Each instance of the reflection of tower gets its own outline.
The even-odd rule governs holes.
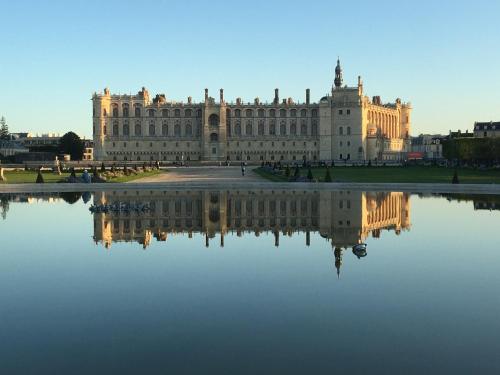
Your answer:
[[[337,271],[337,275],[339,279],[340,276],[340,270],[342,263],[342,249],[338,247],[337,246],[334,250],[335,262],[335,267]]]
[[[215,234],[220,232],[221,236],[221,245],[222,247],[224,242],[223,237],[227,230],[227,192],[209,191],[203,192],[203,202],[204,230],[207,235],[207,247],[208,245],[208,238],[213,238]]]
[[[111,225],[108,218],[106,213],[99,213],[94,215],[94,241],[97,243],[101,241],[105,248],[110,248],[112,241],[112,236]],[[105,192],[96,192],[94,195],[94,205],[104,205],[107,203],[106,194]]]

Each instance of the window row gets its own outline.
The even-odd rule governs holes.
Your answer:
[[[299,128],[295,122],[288,124],[282,120],[278,128],[275,120],[266,125],[263,121],[259,121],[255,130],[254,124],[252,121],[248,121],[243,128],[239,121],[232,125],[227,126],[228,136],[252,136],[257,135],[261,136],[266,135],[289,135],[293,136],[300,135],[305,136],[309,135],[316,136],[318,135],[318,121],[313,120],[309,129],[305,121],[300,124]]]
[[[283,108],[278,110],[272,109],[266,110],[261,108],[256,110],[251,109],[247,109],[243,111],[240,109],[233,109],[235,110],[227,109],[226,112],[226,117],[234,117],[238,118],[242,117],[242,113],[244,113],[246,117],[258,117],[262,118],[267,117],[271,117],[273,118],[278,116],[281,117],[298,117],[297,114],[301,117],[308,117],[308,110],[306,109],[296,110],[298,109],[292,109],[288,110]],[[315,108],[311,110],[311,117],[318,117],[318,109]],[[267,116],[265,115],[267,111]]]
[[[178,137],[183,136],[201,136],[201,127],[199,124],[194,126],[190,123],[185,124],[182,128],[178,122],[172,126],[165,123],[161,125],[161,127],[153,123],[149,124],[146,129],[143,129],[143,125],[139,123],[135,124],[131,130],[130,124],[126,123],[121,126],[116,122],[112,125],[112,131],[110,135],[115,136],[132,136],[130,135],[139,136],[174,136]],[[104,126],[104,134],[107,134],[106,126]],[[133,133],[131,133],[132,129]]]

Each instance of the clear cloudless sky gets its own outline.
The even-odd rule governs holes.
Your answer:
[[[64,132],[72,130],[83,136],[91,137],[91,94],[108,86],[112,93],[134,93],[146,85],[151,94],[164,93],[171,99],[183,101],[191,95],[195,101],[202,100],[205,86],[216,99],[220,88],[224,88],[227,101],[241,96],[245,102],[259,96],[263,101],[272,100],[275,88],[280,88],[280,96],[304,101],[306,87],[315,101],[328,92],[333,82],[336,58],[340,56],[344,70],[344,83],[355,85],[359,74],[363,77],[367,96],[380,95],[383,101],[391,101],[399,97],[414,104],[413,133],[446,133],[451,129],[471,129],[474,121],[500,121],[500,0],[389,1],[383,0],[333,1],[160,1],[20,1],[0,0],[0,115],[6,116],[11,132]]]

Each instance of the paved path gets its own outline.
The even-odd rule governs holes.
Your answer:
[[[199,167],[187,167],[169,168],[167,173],[163,173],[156,175],[135,180],[129,182],[129,184],[135,184],[165,182],[178,182],[201,183],[221,183],[221,184],[238,182],[239,183],[267,181],[252,171],[252,167],[247,167],[245,176],[242,176],[240,167],[234,166],[229,167],[207,166],[201,166]]]

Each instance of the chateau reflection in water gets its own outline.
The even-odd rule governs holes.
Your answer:
[[[146,248],[154,238],[159,241],[167,241],[169,234],[186,233],[191,237],[193,233],[204,234],[207,248],[213,238],[219,237],[220,245],[224,247],[224,236],[229,233],[235,233],[239,236],[253,234],[257,236],[264,232],[273,233],[275,246],[279,246],[281,235],[292,236],[296,233],[305,232],[305,244],[310,245],[310,234],[316,232],[330,242],[335,251],[336,260],[340,267],[342,250],[363,242],[370,234],[374,237],[379,237],[382,230],[394,230],[397,234],[410,227],[410,209],[409,194],[396,192],[386,193],[368,193],[357,191],[302,191],[294,190],[272,191],[253,190],[237,191],[141,191],[116,191],[95,193],[93,202],[95,206],[112,205],[146,206],[150,209],[144,212],[120,211],[94,214],[94,240],[109,248],[113,242],[136,241]]]

